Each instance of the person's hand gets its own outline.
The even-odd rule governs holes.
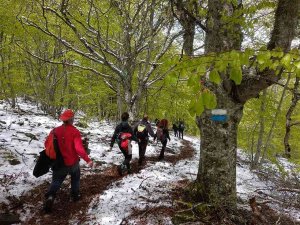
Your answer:
[[[87,163],[88,167],[92,168],[94,164],[92,160]]]

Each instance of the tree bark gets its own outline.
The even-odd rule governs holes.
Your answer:
[[[229,99],[222,101],[219,96],[217,97],[221,100],[217,107],[227,109],[228,113],[228,121],[225,123],[215,122],[210,119],[210,113],[207,111],[197,118],[198,125],[200,129],[201,141],[200,161],[197,179],[196,182],[201,186],[197,190],[198,194],[202,197],[205,202],[211,203],[217,206],[221,205],[225,205],[229,207],[235,207],[236,203],[236,166],[237,132],[238,125],[242,117],[243,104],[237,104]]]
[[[260,109],[259,122],[260,127],[259,132],[257,143],[257,146],[255,155],[254,159],[252,163],[252,168],[256,168],[257,165],[260,157],[263,144],[263,140],[265,129],[265,122],[264,115],[266,108],[266,99],[267,91],[266,88],[263,92],[261,100],[261,105]]]
[[[121,85],[119,84],[117,84],[117,118],[121,118],[123,106],[122,101],[123,103],[122,99],[121,94]]]
[[[294,86],[294,90],[291,104],[286,114],[286,123],[285,130],[286,130],[284,138],[284,146],[285,150],[284,155],[289,158],[291,157],[291,150],[289,142],[290,134],[292,125],[294,125],[291,122],[291,116],[293,112],[296,107],[297,103],[299,100],[299,95],[298,91],[299,85],[299,77],[296,77]]]
[[[182,0],[173,0],[170,2],[176,6],[176,10],[174,12],[175,15],[182,27],[184,31],[183,38],[183,50],[186,55],[192,56],[194,52],[194,45],[195,27],[196,25],[195,18],[185,11],[185,6]],[[174,11],[174,6],[173,9]]]

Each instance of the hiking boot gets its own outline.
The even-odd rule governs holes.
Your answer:
[[[53,203],[54,201],[54,197],[50,195],[50,197],[49,195],[45,201],[44,205],[44,209],[46,213],[50,213],[52,210]]]
[[[159,161],[163,161],[164,160],[164,156],[161,156],[161,154],[158,158]]]
[[[124,165],[122,164],[123,165],[119,165],[117,168],[119,175],[122,176],[124,171]]]
[[[139,159],[138,162],[138,166],[142,166],[143,162],[143,161]]]
[[[81,199],[81,195],[79,194],[71,194],[71,200],[72,202],[76,202],[80,200]]]

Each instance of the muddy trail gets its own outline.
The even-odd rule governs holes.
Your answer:
[[[45,214],[43,210],[44,193],[46,192],[50,181],[44,183],[36,187],[23,196],[18,200],[12,200],[10,205],[6,208],[11,212],[17,214],[25,212],[25,208],[30,209],[30,213],[27,210],[26,214],[31,215],[29,220],[22,223],[23,224],[39,224],[48,225],[58,224],[62,225],[69,224],[69,220],[75,218],[81,224],[90,219],[86,217],[86,213],[93,198],[97,197],[107,190],[112,183],[122,179],[125,176],[120,176],[117,171],[117,166],[113,165],[100,172],[92,171],[88,175],[84,175],[85,168],[83,168],[82,173],[80,189],[81,195],[81,199],[77,202],[70,201],[70,178],[67,178],[62,187],[58,193],[53,206],[53,212],[49,214]],[[164,161],[174,164],[180,160],[192,158],[194,156],[195,152],[190,142],[183,139],[179,154],[165,155]],[[152,156],[146,157],[146,163],[140,168],[136,159],[131,162],[132,170],[132,174],[140,173],[139,170],[147,168],[150,164],[158,161],[158,155],[156,156]],[[167,148],[166,152],[174,153],[172,149]]]

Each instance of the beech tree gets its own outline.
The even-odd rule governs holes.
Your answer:
[[[190,74],[188,83],[195,91],[195,98],[191,103],[191,112],[197,115],[196,119],[201,135],[201,149],[199,167],[194,193],[198,197],[198,201],[203,201],[216,206],[226,206],[230,208],[236,208],[236,170],[237,136],[238,126],[243,114],[243,106],[249,99],[258,97],[260,92],[280,80],[285,72],[299,75],[299,50],[291,48],[291,42],[295,37],[298,20],[300,0],[279,0],[276,4],[274,23],[268,44],[259,49],[242,49],[243,29],[247,24],[244,13],[251,9],[242,6],[242,1],[228,1],[210,0],[203,5],[206,15],[201,17],[191,9],[191,5],[200,4],[196,1],[173,0],[174,5],[180,6],[182,11],[195,18],[192,22],[203,28],[206,33],[205,40],[205,55],[184,58],[179,63],[183,68],[190,67],[188,72],[185,68],[185,73]],[[212,120],[212,108],[222,109],[224,121],[218,121]],[[186,52],[187,55],[192,55],[192,52]],[[187,37],[184,41],[191,41]]]
[[[61,1],[33,1],[27,5],[26,9],[20,19],[23,23],[39,30],[62,43],[77,58],[76,62],[68,63],[68,65],[91,71],[101,77],[108,87],[112,89],[118,97],[118,103],[124,102],[127,110],[132,118],[136,117],[138,110],[138,104],[147,88],[165,77],[167,71],[159,71],[158,69],[164,56],[172,45],[173,41],[182,34],[179,32],[174,32],[174,22],[168,1],[151,0],[125,1],[121,0],[109,1]],[[86,59],[91,63],[83,63],[78,56]],[[59,61],[48,60],[52,63],[59,63]]]

